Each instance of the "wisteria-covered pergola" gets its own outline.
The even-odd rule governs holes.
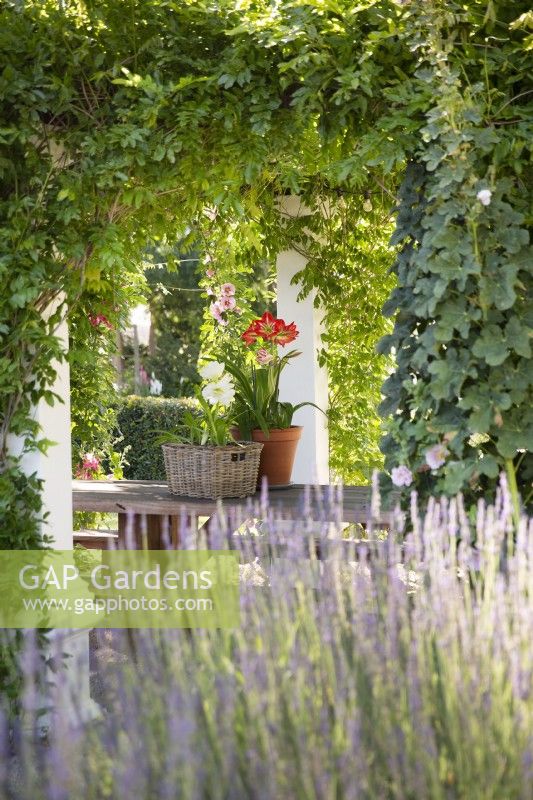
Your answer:
[[[483,16],[480,3],[450,8],[439,2],[339,4],[327,2],[248,6],[138,2],[127,19],[120,3],[8,3],[2,10],[1,44],[7,65],[2,75],[2,280],[6,287],[0,313],[2,344],[2,480],[6,546],[37,543],[41,491],[57,543],[70,542],[68,368],[60,359],[74,310],[86,301],[108,304],[120,328],[131,304],[136,274],[146,248],[201,224],[205,209],[217,209],[218,241],[239,238],[249,248],[231,252],[236,273],[245,274],[251,250],[278,263],[278,313],[300,324],[304,355],[282,389],[284,396],[324,404],[328,383],[317,360],[323,316],[328,347],[340,340],[349,349],[351,330],[357,333],[352,353],[337,358],[335,384],[358,373],[360,353],[367,352],[364,371],[349,391],[364,394],[377,375],[368,356],[384,327],[378,322],[376,286],[390,268],[397,283],[383,311],[396,322],[378,346],[396,364],[383,385],[385,475],[423,494],[467,491],[473,498],[494,492],[500,471],[506,471],[515,510],[531,500],[530,242],[526,191],[531,135],[527,18],[521,4]],[[295,479],[328,481],[326,428],[318,411],[301,410],[306,430]],[[357,308],[343,308],[341,284],[360,286]],[[506,32],[497,50],[489,44],[495,29]],[[387,243],[391,213],[397,216],[391,247]],[[368,403],[354,424],[364,432]],[[297,301],[296,271],[305,297]]]

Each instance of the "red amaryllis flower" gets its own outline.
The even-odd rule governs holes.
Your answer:
[[[270,340],[275,330],[276,318],[268,311],[263,314],[261,318],[254,321],[248,330],[252,328],[257,337],[260,337],[266,341]]]
[[[242,335],[243,341],[248,345],[254,344],[260,336],[265,340],[269,339],[272,332],[273,332],[275,319],[269,312],[265,312],[260,319],[257,319],[253,321]]]
[[[284,346],[295,340],[299,334],[295,323],[286,324],[281,318],[280,320],[276,320],[274,333],[271,337],[271,341],[278,345]]]
[[[295,323],[286,324],[284,320],[275,318],[270,312],[265,312],[260,319],[254,320],[241,337],[247,345],[253,344],[260,338],[265,341],[271,341],[276,344],[283,346],[294,340],[299,335]]]
[[[257,339],[257,334],[254,329],[252,325],[250,325],[247,330],[243,333],[241,337],[243,341],[244,341],[246,345],[251,345],[255,343]]]

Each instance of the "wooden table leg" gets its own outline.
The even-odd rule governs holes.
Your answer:
[[[173,515],[168,518],[169,519],[170,527],[169,531],[171,546],[174,549],[179,549],[180,545],[180,516]]]
[[[118,513],[118,540],[120,548],[131,549],[148,549],[152,550],[165,549],[165,533],[168,541],[167,545],[174,549],[179,549],[180,543],[180,537],[181,517],[176,515],[140,514],[127,515],[126,513]]]
[[[162,525],[164,517],[155,514],[143,515],[136,514],[128,516],[122,513],[118,515],[118,526],[119,542],[121,547],[129,549],[142,549],[157,550],[163,548],[162,535]]]

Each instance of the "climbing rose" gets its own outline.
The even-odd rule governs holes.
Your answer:
[[[477,198],[483,206],[488,206],[491,202],[492,194],[491,190],[487,189],[482,189],[476,194]]]
[[[218,301],[219,308],[223,311],[228,311],[233,310],[236,306],[236,302],[235,297],[227,295],[222,295]]]
[[[391,478],[394,485],[398,487],[405,486],[409,486],[412,482],[413,476],[409,468],[404,465],[397,466],[399,467],[394,467],[391,471]]]
[[[222,315],[223,311],[218,301],[210,304],[210,313],[214,318],[220,325],[224,326],[228,324]]]
[[[225,296],[234,296],[236,291],[236,290],[235,286],[231,283],[228,282],[221,285],[221,294]]]
[[[445,462],[446,458],[450,453],[444,444],[440,443],[428,449],[425,454],[426,464],[432,469],[439,469]]]

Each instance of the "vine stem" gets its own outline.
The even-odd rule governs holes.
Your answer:
[[[515,468],[512,459],[505,459],[505,463],[509,489],[511,495],[513,511],[513,517],[515,525],[516,533],[518,532],[520,517],[520,498],[517,485]]]

